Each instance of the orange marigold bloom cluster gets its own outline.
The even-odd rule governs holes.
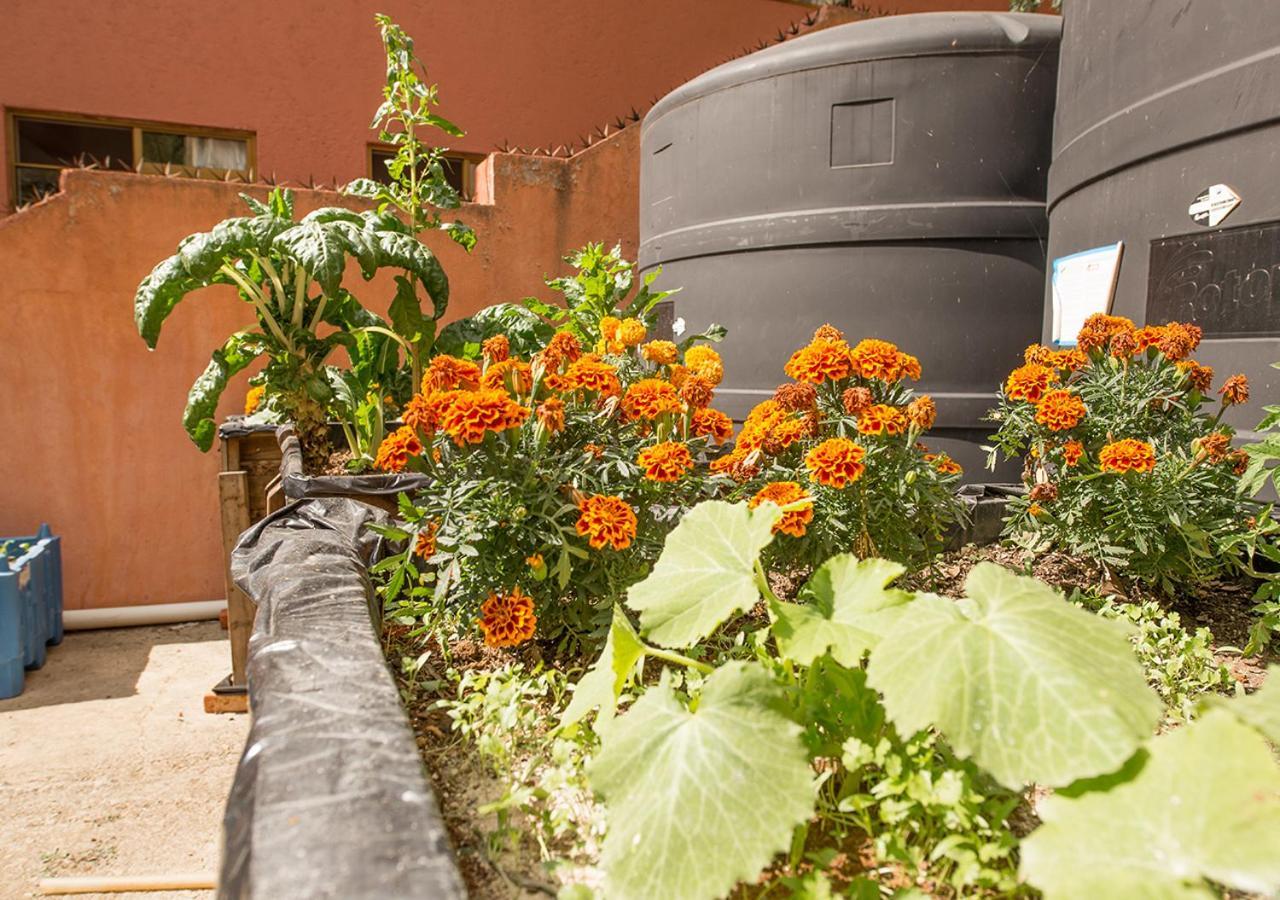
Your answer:
[[[1065,465],[1068,467],[1073,467],[1077,466],[1084,455],[1085,449],[1082,443],[1076,440],[1070,440],[1063,444],[1062,448],[1063,452]]]
[[[1222,397],[1223,404],[1228,406],[1235,405],[1242,405],[1248,402],[1249,396],[1249,387],[1247,377],[1242,374],[1236,374],[1227,378],[1218,392]]]
[[[1079,370],[1088,364],[1088,355],[1077,348],[1058,350],[1039,344],[1034,344],[1027,347],[1024,353],[1024,363],[1047,367],[1051,369],[1072,372]]]
[[[817,403],[817,389],[812,383],[804,382],[783,384],[776,389],[773,399],[784,409],[791,411],[806,411],[815,408]]]
[[[491,363],[506,361],[510,355],[510,343],[506,335],[499,334],[484,340],[482,344],[482,354],[485,360]]]
[[[627,389],[621,401],[621,407],[628,420],[653,420],[664,414],[681,412],[680,399],[675,388],[667,382],[654,378],[646,378],[636,382]]]
[[[645,339],[647,335],[646,327],[636,318],[627,318],[622,321],[617,329],[616,340],[625,347],[639,346]]]
[[[923,395],[909,402],[905,413],[907,420],[912,427],[920,431],[929,430],[934,425],[937,415],[936,405],[930,396]]]
[[[1085,416],[1086,408],[1082,399],[1077,395],[1067,390],[1058,389],[1050,391],[1037,403],[1035,416],[1036,422],[1054,431],[1065,431],[1075,427]]]
[[[618,334],[622,321],[616,317],[612,316],[604,316],[600,322],[600,329],[602,337],[607,341],[614,342],[618,341]]]
[[[1221,462],[1227,455],[1230,450],[1231,444],[1230,436],[1224,432],[1215,432],[1198,440],[1198,453],[1203,453],[1211,463]]]
[[[402,417],[406,425],[421,433],[429,435],[437,429],[439,425],[440,409],[450,400],[450,394],[446,392],[435,392],[425,395],[416,393],[410,400],[403,410]]]
[[[1035,363],[1028,363],[1011,371],[1005,385],[1005,397],[1011,400],[1037,403],[1058,379],[1057,373],[1053,368]]]
[[[1128,318],[1097,313],[1088,317],[1078,335],[1077,342],[1079,349],[1086,352],[1106,346],[1117,334],[1131,334],[1135,329],[1134,323]]]
[[[424,375],[421,386],[421,392],[426,395],[436,391],[446,391],[460,389],[473,389],[478,386],[481,376],[480,367],[473,362],[442,354],[432,358]]]
[[[797,418],[791,414],[776,423],[772,430],[766,434],[762,445],[765,452],[772,454],[777,454],[806,437],[814,433],[817,423],[816,419],[809,416]]]
[[[844,340],[845,336],[842,331],[829,323],[826,323],[816,329],[813,336],[814,340],[839,341]]]
[[[405,468],[409,459],[422,453],[423,446],[417,434],[412,427],[404,426],[384,438],[376,454],[375,467],[382,471],[399,472]]]
[[[582,355],[581,345],[576,336],[569,332],[561,331],[555,333],[547,345],[541,352],[540,357],[547,372],[559,371],[563,364],[576,362]]]
[[[549,432],[554,434],[564,430],[565,426],[565,406],[562,400],[551,396],[539,404],[535,411],[536,420]]]
[[[618,551],[625,550],[636,536],[638,520],[631,506],[619,496],[591,495],[583,499],[579,506],[580,515],[576,525],[577,534],[588,538],[589,545],[594,549],[601,549],[607,545]]]
[[[918,380],[921,375],[921,367],[918,358],[899,350],[893,343],[877,339],[864,339],[850,351],[850,360],[854,373],[865,379],[872,379],[892,383],[907,378]]]
[[[459,446],[482,443],[488,431],[499,432],[520,426],[529,416],[530,410],[514,401],[505,391],[494,390],[452,392],[440,412],[440,426]]]
[[[945,453],[926,453],[923,458],[925,462],[931,463],[937,472],[944,476],[961,475],[963,471],[962,467]]]
[[[876,404],[869,407],[858,415],[858,431],[863,434],[895,436],[905,432],[908,424],[907,416],[898,408],[883,404]]]
[[[537,623],[533,600],[516,586],[509,594],[492,593],[481,607],[481,614],[478,624],[484,634],[485,643],[492,647],[515,647],[533,638]]]
[[[724,413],[713,409],[703,408],[694,410],[691,416],[690,425],[690,430],[693,435],[708,437],[718,444],[723,444],[731,438],[733,431],[732,420]]]
[[[750,452],[763,447],[766,439],[790,414],[775,401],[767,400],[756,405],[748,415],[739,434],[734,453],[744,456]]]
[[[1171,322],[1161,328],[1161,333],[1157,341],[1158,348],[1167,358],[1175,362],[1184,360],[1198,348],[1203,335],[1202,329],[1198,326],[1190,324],[1175,322]]]
[[[1185,374],[1191,386],[1201,394],[1208,394],[1211,389],[1214,371],[1210,367],[1191,360],[1184,360],[1177,363],[1177,368]]]
[[[435,554],[437,545],[438,522],[432,521],[421,531],[416,536],[413,554],[426,560]]]
[[[1156,462],[1154,448],[1147,442],[1134,439],[1125,439],[1105,445],[1099,453],[1099,466],[1102,471],[1122,474],[1128,472],[1149,472],[1153,470]]]
[[[684,367],[688,374],[703,378],[713,386],[719,385],[723,378],[724,371],[721,356],[713,349],[704,345],[698,345],[688,349],[685,354]]]
[[[714,396],[714,385],[701,375],[688,375],[679,388],[679,396],[690,409],[701,409],[710,405]]]
[[[834,437],[820,443],[809,451],[805,459],[806,466],[810,473],[811,480],[819,484],[839,489],[861,478],[865,471],[865,449],[846,438]]]
[[[851,415],[856,416],[874,404],[874,397],[870,389],[863,387],[853,387],[845,390],[842,395],[842,402],[845,412]]]
[[[251,415],[257,410],[263,399],[266,390],[265,385],[258,385],[250,388],[245,397],[244,410],[245,415]]]
[[[529,394],[533,388],[533,378],[531,368],[529,364],[517,359],[508,358],[504,360],[492,363],[488,367],[481,378],[480,387],[485,390],[504,390],[519,394]]]
[[[816,338],[808,344],[794,353],[784,367],[784,372],[796,381],[820,384],[828,380],[837,381],[849,377],[853,370],[848,344],[842,340],[831,340]]]
[[[798,538],[804,536],[808,525],[814,518],[814,505],[812,499],[798,483],[789,481],[783,482],[771,482],[758,491],[749,502],[749,508],[756,508],[765,502],[770,502],[784,508],[793,504],[801,504],[796,508],[784,512],[778,522],[772,528],[773,533],[784,533]]]
[[[655,340],[642,345],[641,352],[643,358],[658,365],[672,365],[678,360],[678,348],[674,342],[662,340]]]
[[[570,364],[564,375],[564,387],[568,390],[580,390],[597,393],[603,396],[615,396],[621,393],[621,384],[616,367],[604,362],[595,354],[586,354]]]
[[[689,448],[684,443],[673,441],[666,441],[641,450],[637,457],[637,462],[645,471],[645,477],[656,482],[671,483],[679,480],[694,464]]]

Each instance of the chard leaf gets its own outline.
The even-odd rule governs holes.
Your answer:
[[[211,447],[217,429],[216,414],[218,402],[230,378],[245,368],[262,352],[261,335],[247,331],[233,334],[224,345],[213,353],[209,364],[190,390],[183,417],[183,425],[193,442],[203,451],[208,451]]]
[[[413,236],[393,231],[380,231],[372,232],[371,239],[377,249],[379,266],[401,268],[416,276],[426,289],[433,302],[433,319],[440,319],[448,308],[449,288],[447,276],[434,254]]]
[[[772,527],[781,512],[774,504],[765,504],[753,511],[744,503],[732,504],[721,501],[706,501],[688,512],[667,538],[661,554],[651,573],[628,591],[627,606],[639,612],[643,632],[659,645],[676,648],[688,647],[701,640],[734,613],[747,611],[760,600],[754,569],[759,553],[772,540]]]
[[[338,230],[314,221],[295,225],[283,231],[274,238],[273,244],[278,251],[289,256],[299,264],[320,287],[324,294],[331,296],[337,294],[346,264],[346,242]]]
[[[779,852],[789,848],[793,828],[811,816],[814,804],[813,776],[798,726],[774,710],[780,691],[773,679],[757,665],[731,661],[708,677],[693,709],[681,702],[667,682],[649,689],[604,735],[602,750],[587,772],[593,787],[604,799],[610,822],[600,859],[606,874],[606,896],[619,900],[638,898],[707,898],[725,896],[738,882],[752,879]]]
[[[187,293],[199,286],[188,274],[179,255],[174,255],[158,263],[139,285],[134,298],[134,309],[135,323],[140,335],[151,349],[155,349],[163,322]]]
[[[883,694],[886,712],[901,734],[911,734],[931,726],[941,731],[959,756],[970,757],[1007,788],[1018,789],[1030,781],[1054,787],[1115,770],[1151,735],[1163,711],[1160,701],[1148,685],[1123,631],[1113,623],[1074,607],[1045,584],[986,562],[974,567],[966,583],[967,600],[954,601],[931,595],[919,595],[872,651],[868,671],[869,683]]]
[[[1093,900],[1130,900],[1134,898],[1205,898],[1220,896],[1205,880],[1239,890],[1268,896],[1280,888],[1280,770],[1263,738],[1223,709],[1214,709],[1190,725],[1162,735],[1150,743],[1148,760],[1133,780],[1105,791],[1087,793],[1078,797],[1050,796],[1037,809],[1044,824],[1022,842],[1021,875],[1049,899],[1074,898]]]
[[[598,726],[610,720],[615,714],[618,700],[630,678],[639,671],[645,656],[645,646],[635,632],[621,607],[615,606],[610,630],[603,650],[595,665],[578,681],[572,697],[560,720],[560,726],[564,727],[580,721],[594,708],[599,707]]]
[[[881,559],[860,560],[851,554],[842,554],[827,561],[813,576],[805,589],[806,603],[777,602],[769,604],[774,620],[772,629],[782,655],[802,665],[810,666],[828,651],[837,662],[850,668],[859,666],[863,656],[902,613],[903,608],[913,597],[907,591],[889,588],[889,584],[905,571],[904,566]]]

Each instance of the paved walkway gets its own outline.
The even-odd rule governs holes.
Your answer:
[[[216,622],[70,633],[40,671],[28,672],[26,690],[17,698],[0,701],[0,899],[35,897],[38,878],[79,875],[155,875],[217,871],[222,809],[249,726],[248,715],[205,715],[202,695],[229,670],[229,653],[225,635]],[[211,898],[210,892],[79,895],[119,898]]]

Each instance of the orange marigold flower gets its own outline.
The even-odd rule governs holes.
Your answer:
[[[621,401],[622,412],[631,420],[653,420],[664,414],[680,412],[681,408],[679,397],[675,388],[667,382],[654,378],[646,378],[638,381],[628,388]]]
[[[921,366],[919,361],[916,357],[901,351],[898,355],[897,366],[897,377],[891,380],[899,380],[904,377],[913,380],[919,380],[922,374]]]
[[[782,384],[776,389],[773,399],[784,409],[791,411],[805,411],[815,408],[817,401],[817,389],[812,383],[804,382]]]
[[[378,450],[375,461],[375,467],[382,471],[399,472],[405,468],[410,458],[423,452],[423,446],[414,429],[408,426],[403,426],[384,438]]]
[[[438,523],[432,520],[424,530],[418,532],[415,540],[414,555],[426,560],[435,554],[437,545],[436,541],[438,529]]]
[[[478,624],[484,634],[486,645],[497,648],[517,646],[533,638],[537,623],[533,600],[516,586],[509,594],[491,593],[481,606],[481,614]]]
[[[502,362],[508,359],[510,355],[510,343],[506,335],[499,334],[484,340],[482,344],[482,355],[490,363]]]
[[[678,348],[674,342],[662,340],[655,340],[642,345],[641,352],[643,358],[658,365],[672,365],[678,360]]]
[[[1051,348],[1040,344],[1033,344],[1028,346],[1024,352],[1024,363],[1048,367],[1054,367],[1058,353]]]
[[[846,438],[834,437],[823,441],[809,451],[805,459],[806,467],[809,471],[811,480],[819,484],[840,489],[861,478],[865,471],[865,449]]]
[[[1203,454],[1210,462],[1215,463],[1221,462],[1227,455],[1231,447],[1231,438],[1226,432],[1215,432],[1193,442],[1193,446],[1198,445],[1197,454]]]
[[[539,569],[545,566],[545,561],[543,557],[540,553],[535,553],[525,558],[526,564],[532,569]]]
[[[1158,344],[1164,335],[1164,327],[1147,325],[1135,330],[1132,335],[1138,352],[1144,351],[1150,347]]]
[[[936,455],[933,461],[934,467],[938,473],[944,476],[949,476],[960,475],[963,471],[962,467],[945,453],[941,453]]]
[[[811,434],[814,429],[814,423],[807,418],[796,418],[792,416],[786,416],[775,423],[770,431],[765,434],[762,445],[765,452],[772,454],[777,454]]]
[[[627,318],[622,321],[617,331],[616,340],[625,347],[639,346],[645,339],[647,335],[646,327],[636,318]]]
[[[1057,352],[1051,364],[1053,368],[1070,372],[1078,371],[1088,365],[1089,359],[1085,352],[1077,348],[1071,348]]]
[[[1120,331],[1112,336],[1109,349],[1112,356],[1123,359],[1133,356],[1138,351],[1138,346],[1132,331]]]
[[[1177,322],[1170,322],[1161,329],[1157,342],[1160,351],[1169,359],[1176,362],[1184,360],[1198,348],[1203,334],[1202,329],[1198,326],[1190,324]]]
[[[1131,333],[1135,327],[1133,322],[1128,318],[1098,313],[1090,316],[1086,320],[1078,336],[1077,343],[1079,348],[1085,352],[1102,347],[1110,342],[1115,335],[1122,333]]]
[[[900,367],[900,352],[895,344],[877,339],[863,339],[850,352],[850,360],[853,372],[865,379],[873,379],[889,382],[898,380]]]
[[[530,414],[530,410],[515,402],[505,391],[495,390],[452,392],[447,403],[442,405],[440,416],[440,426],[459,446],[482,443],[488,431],[499,432],[520,426]]]
[[[828,341],[835,342],[844,340],[844,334],[836,327],[827,322],[814,331],[813,340]]]
[[[906,408],[906,417],[911,426],[920,431],[929,430],[934,425],[937,415],[936,405],[930,396],[924,394],[910,402]]]
[[[1082,443],[1076,440],[1071,440],[1064,443],[1062,447],[1066,467],[1073,467],[1077,466],[1084,455],[1085,449]]]
[[[582,349],[578,338],[570,332],[561,331],[554,334],[540,355],[546,371],[551,372],[558,371],[564,363],[573,363],[582,356]]]
[[[616,367],[604,362],[596,354],[587,354],[570,364],[565,374],[565,382],[569,390],[581,390],[598,393],[604,396],[615,396],[621,393],[621,384]]]
[[[415,394],[404,408],[402,418],[405,424],[418,432],[429,435],[438,428],[441,405],[448,402],[449,397],[448,393],[436,392],[427,395]]]
[[[594,443],[589,443],[583,446],[583,453],[597,460],[602,458],[604,451],[604,447]]]
[[[804,536],[808,525],[814,518],[814,505],[812,499],[797,482],[786,481],[768,483],[753,496],[749,502],[749,508],[756,508],[765,502],[771,502],[784,508],[793,504],[800,504],[794,509],[785,511],[772,529],[773,533],[784,533],[798,538]]]
[[[536,407],[535,414],[537,421],[549,432],[553,434],[562,431],[565,427],[565,405],[559,398],[549,397]]]
[[[876,404],[869,407],[858,415],[858,431],[863,434],[874,435],[884,434],[890,436],[895,436],[905,432],[908,424],[907,416],[898,408],[883,404]]]
[[[1184,360],[1177,363],[1177,368],[1187,376],[1190,386],[1202,394],[1208,394],[1211,389],[1214,371],[1211,367],[1203,365],[1191,360]]]
[[[1125,439],[1105,445],[1099,453],[1099,466],[1102,471],[1121,474],[1128,472],[1149,472],[1155,468],[1155,453],[1152,445],[1144,441],[1132,439]]]
[[[713,349],[704,345],[698,345],[691,348],[685,352],[684,366],[689,374],[698,376],[709,382],[713,387],[719,384],[723,378],[723,363],[719,354]],[[678,386],[673,372],[672,382]]]
[[[1047,392],[1036,406],[1035,420],[1053,431],[1065,431],[1076,427],[1086,414],[1086,408],[1082,399],[1077,395],[1067,390],[1058,389]]]
[[[504,390],[519,394],[529,394],[533,387],[532,371],[529,364],[519,360],[509,358],[498,362],[491,363],[485,371],[481,379],[480,388],[484,390]]]
[[[666,441],[641,450],[637,457],[637,462],[645,471],[645,477],[656,482],[671,483],[679,480],[694,464],[689,448],[684,443],[673,441]]]
[[[600,331],[603,338],[607,341],[617,341],[619,330],[622,324],[621,320],[612,316],[604,316],[600,322]]]
[[[473,389],[478,386],[481,376],[480,367],[473,362],[442,354],[432,358],[422,380],[421,391],[424,395],[437,391],[446,391],[458,389]]]
[[[580,515],[575,527],[578,534],[587,537],[590,546],[594,549],[600,549],[608,545],[618,551],[627,549],[636,535],[638,521],[632,507],[619,496],[592,495],[584,498],[579,505]]]
[[[710,405],[714,395],[714,385],[706,379],[700,375],[689,375],[679,387],[679,396],[690,409],[701,409]]]
[[[266,390],[265,385],[258,385],[250,388],[246,394],[244,406],[244,411],[245,415],[251,415],[257,410],[263,399]]]
[[[1043,512],[1043,508],[1037,503],[1031,503],[1028,507],[1027,511],[1030,516],[1035,517],[1039,517]]]
[[[1243,475],[1247,471],[1250,459],[1248,452],[1243,450],[1236,450],[1229,454],[1228,458],[1232,463],[1232,473],[1238,476]]]
[[[1040,482],[1033,486],[1028,495],[1031,500],[1050,502],[1057,499],[1059,492],[1057,486],[1048,482]]]
[[[695,409],[691,416],[690,425],[690,430],[693,435],[708,437],[718,444],[723,444],[732,437],[733,428],[731,419],[725,414],[717,410],[707,408]]]
[[[1242,374],[1236,374],[1227,378],[1218,392],[1222,397],[1223,404],[1228,406],[1237,405],[1242,405],[1248,402],[1249,396],[1249,387],[1247,377]]]
[[[842,395],[842,404],[846,413],[855,416],[870,407],[875,402],[872,392],[867,387],[853,387],[845,390]]]
[[[784,372],[796,381],[820,384],[826,381],[837,381],[847,378],[853,371],[848,344],[843,341],[821,340],[816,338],[811,343],[795,352],[784,367]]]
[[[1057,372],[1052,368],[1042,365],[1032,363],[1013,369],[1005,384],[1005,397],[1010,400],[1037,403],[1058,379]]]

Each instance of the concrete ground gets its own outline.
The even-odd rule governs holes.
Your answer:
[[[248,730],[248,715],[206,715],[202,696],[229,671],[229,645],[217,622],[68,633],[41,670],[28,672],[25,693],[0,703],[0,899],[36,897],[39,878],[80,875],[160,875],[217,871],[222,810]],[[108,898],[210,898],[211,892],[79,895]]]

